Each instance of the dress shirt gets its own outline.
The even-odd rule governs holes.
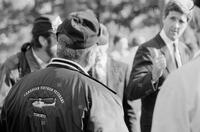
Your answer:
[[[166,35],[164,31],[165,30],[161,30],[160,35],[163,40],[167,46],[167,47],[169,50],[172,57],[172,58],[177,59],[173,61],[177,61],[178,66],[179,68],[182,64],[181,62],[180,53],[178,47],[178,42],[179,44],[178,39],[174,41],[170,40]],[[174,47],[174,43],[175,45],[175,50]]]

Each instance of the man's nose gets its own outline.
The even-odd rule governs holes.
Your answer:
[[[179,28],[180,26],[180,24],[178,20],[176,20],[174,24],[175,29],[176,28]]]

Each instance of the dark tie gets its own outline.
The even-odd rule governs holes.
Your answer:
[[[180,67],[181,67],[182,63],[181,62],[180,56],[178,50],[178,49],[175,43],[173,43],[174,54],[174,58],[177,68]]]

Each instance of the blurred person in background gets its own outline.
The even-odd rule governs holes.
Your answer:
[[[130,73],[129,69],[127,64],[123,63],[118,60],[115,60],[111,57],[110,57],[108,52],[109,48],[109,33],[106,26],[102,24],[101,25],[101,33],[104,38],[105,44],[103,45],[98,46],[97,50],[97,54],[95,64],[91,69],[91,71],[90,71],[92,76],[116,92],[121,99],[122,101],[123,97],[123,92],[125,87],[127,86]]]
[[[45,67],[52,57],[54,57],[56,53],[56,45],[57,41],[56,40],[55,33],[53,32],[52,23],[49,18],[48,18],[44,16],[39,16],[41,17],[36,18],[33,24],[32,33],[32,38],[31,42],[26,43],[22,45],[21,49],[22,50],[17,53],[7,58],[0,68],[0,106],[2,106],[3,102],[3,100],[12,86],[21,78],[27,74],[35,71]]]
[[[189,52],[185,53],[187,48],[179,39],[182,34],[188,25],[192,17],[192,12],[194,5],[193,0],[171,0],[166,4],[162,20],[163,22],[163,26],[160,32],[152,39],[146,42],[139,47],[135,56],[135,60],[134,60],[127,90],[127,95],[128,100],[132,100],[141,99],[142,106],[141,111],[141,115],[140,122],[141,132],[151,132],[152,117],[157,94],[159,94],[159,90],[162,85],[164,81],[170,73],[189,61],[193,57],[188,54]]]
[[[117,36],[114,36],[113,42],[114,48],[112,52],[110,54],[111,57],[116,60],[119,61],[126,63],[130,62],[129,61],[129,57],[128,59],[129,54],[128,47],[128,39],[125,37],[120,36],[116,35]]]
[[[95,15],[92,11],[86,10],[88,11],[71,12],[68,16],[58,28],[56,35],[58,40],[57,53],[58,58],[53,58],[46,68],[29,74],[16,83],[9,93],[5,101],[2,112],[2,117],[1,122],[4,132],[34,132],[38,131],[45,132],[87,132],[128,132],[128,131],[123,118],[123,110],[121,101],[117,95],[110,89],[101,83],[92,78],[87,72],[93,66],[95,62],[97,46],[99,45],[99,37],[100,25]]]
[[[135,36],[137,37],[133,37],[131,42],[129,44],[129,49],[128,47],[129,51],[129,58],[130,56],[129,60],[130,58],[129,63],[130,66],[131,68],[135,57],[136,51],[137,53],[138,48],[141,44],[145,42],[145,38],[142,36]],[[133,59],[130,59],[131,58]],[[133,61],[130,61],[131,60]]]
[[[97,53],[96,61],[94,66],[90,69],[89,74],[96,79],[110,88],[117,93],[123,103],[123,107],[132,107],[133,109],[133,111],[130,113],[124,109],[125,118],[126,124],[127,123],[132,123],[133,128],[132,128],[134,132],[137,132],[138,130],[138,124],[136,114],[134,110],[134,104],[133,102],[125,102],[127,101],[124,97],[124,91],[126,88],[128,84],[128,80],[130,75],[130,69],[128,65],[128,64],[121,62],[118,60],[113,59],[110,55],[109,57],[108,49],[110,48],[109,41],[109,33],[106,26],[102,24],[101,25],[101,33],[103,37],[105,42],[104,43],[106,44],[98,46]],[[126,119],[130,119],[131,117],[131,120],[130,121],[126,120]],[[130,118],[127,117],[129,116]]]

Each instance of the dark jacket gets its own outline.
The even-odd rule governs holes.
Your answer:
[[[123,117],[123,112],[122,105],[119,99],[114,92],[102,84],[91,78],[84,71],[80,66],[73,62],[68,60],[55,58],[45,69],[37,71],[27,75],[14,85],[6,99],[3,107],[1,124],[3,124],[4,131],[15,132],[41,132],[39,131],[48,132],[83,132],[81,131],[95,132],[99,131],[106,132],[126,132],[128,131],[124,122]]]
[[[144,132],[150,132],[152,119],[152,116],[157,95],[159,90],[158,88],[161,86],[168,75],[170,73],[174,70],[177,69],[175,62],[173,61],[169,51],[166,45],[162,39],[159,34],[156,37],[140,46],[136,54],[132,69],[128,87],[128,96],[129,100],[132,100],[141,99],[142,104],[141,117],[141,131]],[[167,66],[162,75],[157,82],[153,83],[152,80],[152,65],[155,54],[156,49],[159,53],[164,55],[166,59]],[[179,43],[179,48],[181,59],[183,64],[189,61],[191,58],[190,54],[188,50],[183,43]]]

